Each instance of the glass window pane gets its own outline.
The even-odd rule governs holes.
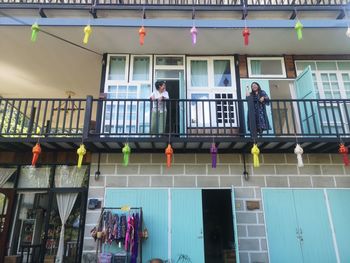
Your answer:
[[[175,78],[179,78],[180,72],[183,72],[183,70],[156,70],[156,75],[155,79],[160,79]]]
[[[194,87],[207,87],[208,85],[208,70],[207,61],[198,61],[192,60],[191,63],[191,86]]]
[[[349,74],[345,73],[343,74],[342,75],[343,81],[350,81],[350,79]]]
[[[231,77],[230,60],[214,60],[214,85],[218,87],[225,87],[230,86],[232,85],[231,81]]]
[[[82,187],[85,175],[87,170],[87,166],[82,165],[79,169],[77,166],[73,166],[61,165],[62,166],[57,166],[55,172],[55,187],[74,187],[78,188]]]
[[[13,188],[15,183],[16,172],[16,168],[0,168],[0,188]],[[1,208],[0,210],[1,212]]]
[[[145,81],[149,80],[150,63],[150,59],[149,57],[137,56],[138,57],[134,57],[133,68],[133,75],[132,79],[135,80],[145,80]]]
[[[350,61],[346,61],[342,62],[338,62],[338,69],[341,70],[350,70]]]
[[[337,78],[336,74],[329,74],[330,80],[330,81],[334,81],[337,82],[338,81]]]
[[[141,99],[148,99],[150,97],[151,91],[151,85],[149,84],[141,84],[140,100]]]
[[[266,60],[260,59],[255,59],[250,61],[251,71],[252,75],[282,75],[283,73],[282,64],[280,59],[270,59]]]
[[[320,70],[337,70],[336,62],[316,62],[317,66],[317,69]]]
[[[183,57],[157,57],[156,60],[156,65],[183,65]]]
[[[47,188],[51,185],[49,183],[50,175],[50,171],[51,171],[50,167],[42,167],[38,168],[31,166],[22,166],[20,172],[19,180],[18,184],[18,188]]]
[[[117,92],[117,86],[108,86],[108,91],[109,93],[113,93]]]
[[[302,71],[308,67],[309,66],[311,66],[311,69],[314,70],[316,69],[315,64],[314,62],[309,62],[297,61],[296,63],[296,67],[298,71]]]
[[[324,94],[325,94],[325,98],[328,99],[332,99],[332,95],[331,91],[325,91]]]
[[[125,80],[125,75],[126,61],[126,57],[124,56],[112,56],[114,57],[110,57],[109,71],[108,78],[110,80]]]
[[[194,101],[191,101],[191,126],[194,127],[198,125],[198,126],[202,126],[206,123],[209,123],[210,119],[209,114],[209,102],[204,102],[200,100],[208,100],[209,98],[209,94],[207,93],[194,93],[196,94],[191,94],[191,99]]]
[[[322,81],[327,81],[328,82],[329,81],[328,74],[323,74],[325,73],[321,74],[321,77]]]

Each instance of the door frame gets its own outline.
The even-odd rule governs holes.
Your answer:
[[[0,188],[0,193],[4,194],[8,199],[7,211],[6,212],[5,221],[3,230],[0,234],[0,244],[1,248],[6,248],[0,250],[0,262],[3,262],[5,255],[7,251],[7,243],[9,242],[8,237],[9,233],[10,222],[12,218],[12,212],[15,201],[14,198],[15,198],[16,190],[11,188]]]

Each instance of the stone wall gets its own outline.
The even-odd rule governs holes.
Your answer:
[[[226,154],[218,155],[218,164],[216,169],[211,168],[211,154],[174,154],[172,167],[166,168],[164,154],[131,154],[129,167],[124,167],[122,163],[123,154],[101,154],[100,180],[94,180],[94,174],[97,169],[97,154],[92,155],[91,175],[90,179],[89,198],[99,198],[103,202],[106,187],[123,188],[121,187],[137,188],[160,187],[217,188],[228,188],[235,187],[240,255],[241,262],[268,262],[268,253],[266,245],[266,237],[261,200],[261,187],[326,188],[350,188],[350,168],[343,165],[342,158],[339,154],[330,155],[326,154],[304,154],[303,158],[305,166],[301,168],[297,167],[296,154],[260,154],[260,168],[253,168],[251,155],[246,155],[247,167],[250,176],[248,181],[243,180],[243,165],[242,156],[238,154]],[[96,248],[94,241],[90,237],[90,229],[96,224],[100,211],[96,210],[92,211],[88,210],[87,213],[84,244],[84,252],[93,252]],[[247,211],[245,202],[249,200],[259,201],[261,207],[257,210]]]

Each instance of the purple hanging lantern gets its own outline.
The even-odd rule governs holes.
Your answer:
[[[190,32],[192,36],[192,44],[195,45],[197,41],[197,30],[195,26],[193,26],[190,31]]]
[[[210,150],[210,152],[212,156],[212,168],[216,168],[217,158],[217,148],[215,143],[212,143]]]

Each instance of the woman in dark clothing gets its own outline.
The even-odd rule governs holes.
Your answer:
[[[247,92],[246,97],[250,96],[253,98],[255,118],[256,130],[260,135],[263,131],[271,129],[270,128],[269,123],[267,115],[266,106],[269,105],[269,98],[267,94],[264,90],[262,90],[260,86],[257,82],[253,82],[251,85],[251,92],[247,88]],[[249,114],[248,116],[248,127],[250,131],[250,127]],[[248,109],[251,110],[253,109]]]

